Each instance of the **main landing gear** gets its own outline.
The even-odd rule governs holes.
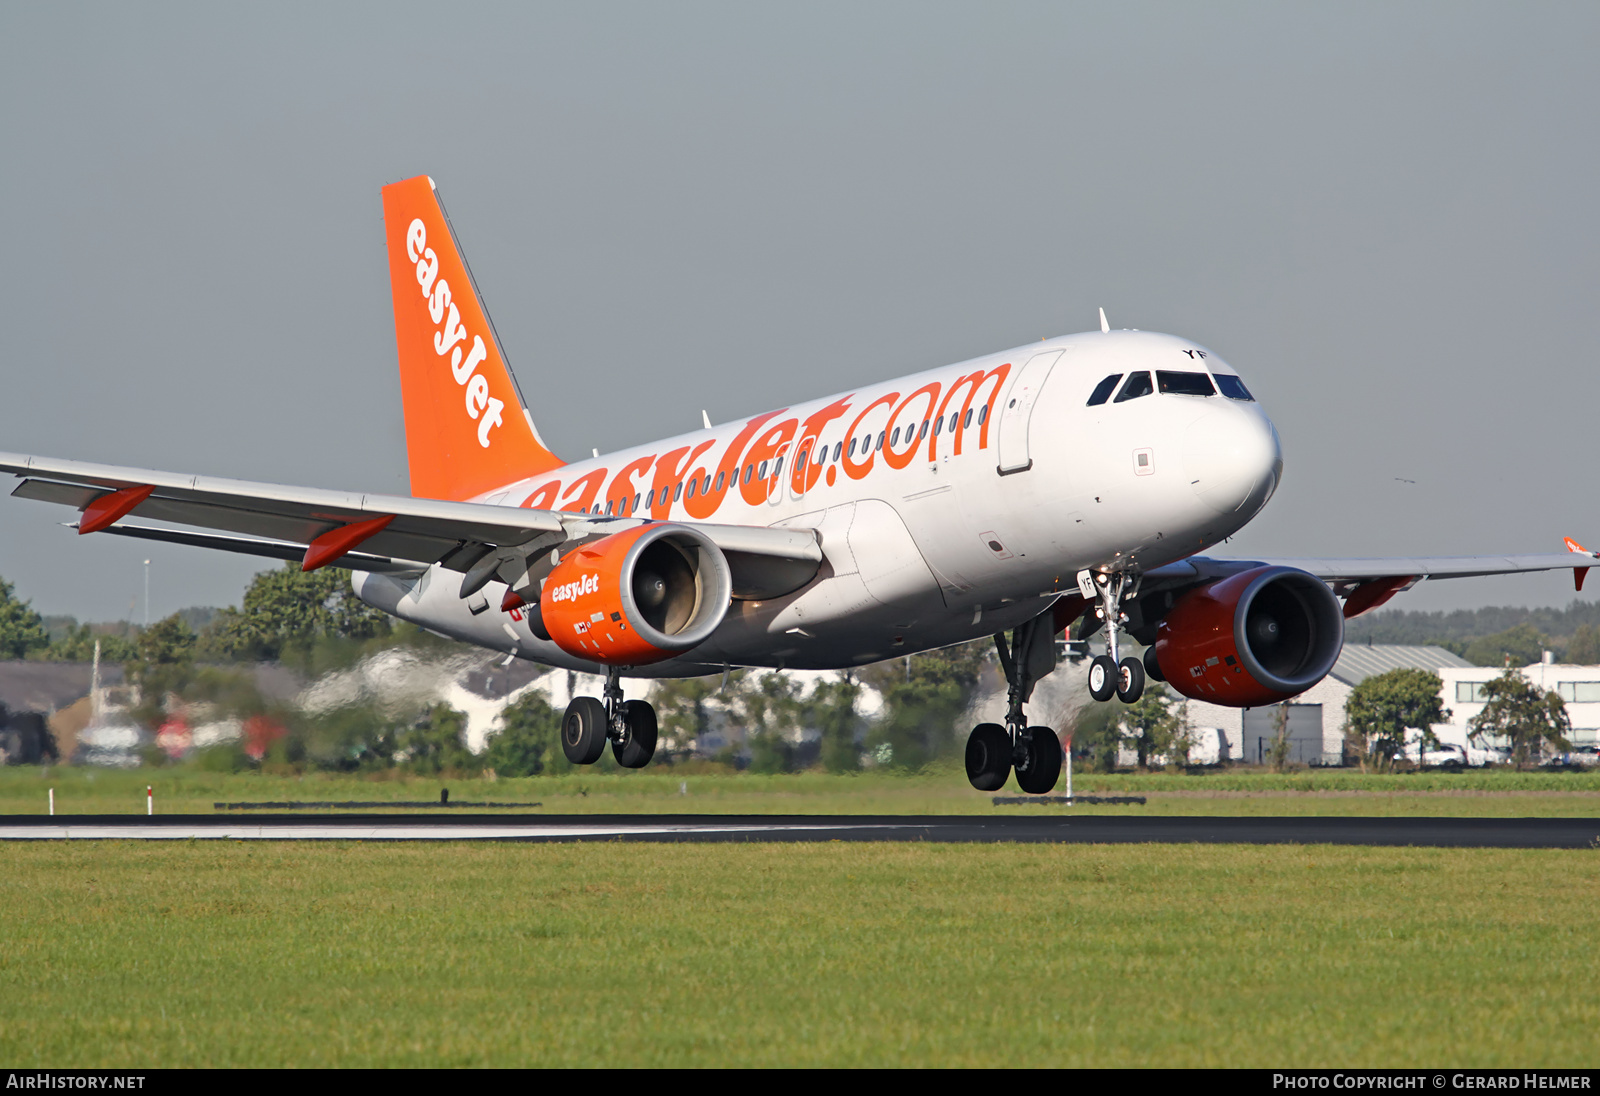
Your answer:
[[[1024,707],[1038,679],[1055,669],[1054,621],[1049,611],[1013,631],[1010,645],[1003,632],[995,636],[998,654],[1008,682],[1008,708],[1005,726],[991,723],[978,725],[969,736],[965,758],[968,777],[974,787],[985,792],[999,790],[1014,769],[1020,788],[1031,794],[1044,794],[1053,789],[1060,776],[1065,754],[1053,728],[1026,725]]]
[[[563,752],[572,764],[586,765],[599,761],[608,740],[617,763],[624,768],[642,768],[652,759],[657,743],[658,729],[655,711],[649,703],[641,700],[623,701],[618,672],[610,671],[607,677],[604,702],[592,697],[575,697],[569,704],[563,717],[561,733]]]
[[[1051,728],[1027,726],[1024,708],[1038,680],[1052,672],[1056,664],[1054,613],[1048,611],[1012,632],[1010,644],[1003,633],[994,636],[1008,685],[1008,707],[1005,725],[981,724],[969,735],[965,760],[969,780],[978,790],[993,791],[1001,789],[1014,769],[1021,790],[1038,795],[1054,789],[1065,757],[1059,738]],[[1137,595],[1139,576],[1120,572],[1098,573],[1086,571],[1078,575],[1080,591],[1087,600],[1098,603],[1095,612],[1106,628],[1106,653],[1092,660],[1088,673],[1089,692],[1095,701],[1107,701],[1114,695],[1129,705],[1140,700],[1148,678],[1163,680],[1152,647],[1143,657],[1119,657],[1119,634],[1128,619],[1121,602]]]
[[[1099,604],[1094,612],[1104,622],[1106,631],[1106,653],[1093,659],[1088,670],[1089,693],[1095,701],[1105,702],[1115,695],[1125,703],[1132,704],[1142,697],[1147,676],[1159,677],[1159,668],[1155,674],[1147,674],[1147,664],[1155,663],[1150,651],[1144,660],[1131,656],[1119,658],[1118,640],[1121,626],[1127,619],[1121,608],[1122,599],[1137,595],[1138,578],[1121,572],[1099,573],[1083,572],[1079,577],[1080,588],[1087,597],[1092,594]]]

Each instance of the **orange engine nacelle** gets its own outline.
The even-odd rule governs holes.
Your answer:
[[[723,554],[706,535],[688,526],[653,523],[617,533],[574,550],[560,560],[544,582],[537,612],[552,642],[571,655],[611,666],[636,666],[662,661],[692,648],[710,636],[724,618],[731,600],[731,573]]]
[[[1232,707],[1251,707],[1280,702],[1316,684],[1331,671],[1343,647],[1343,618],[1338,599],[1323,582],[1307,572],[1283,566],[1262,566],[1201,587],[1184,595],[1159,624],[1155,648],[1157,661],[1168,684],[1185,697]]]

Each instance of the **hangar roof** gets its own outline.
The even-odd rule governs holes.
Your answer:
[[[1353,687],[1369,677],[1395,669],[1412,668],[1434,671],[1452,667],[1467,667],[1473,665],[1444,648],[1433,646],[1391,645],[1350,645],[1346,644],[1330,676]]]

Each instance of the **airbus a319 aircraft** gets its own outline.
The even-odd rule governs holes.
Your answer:
[[[546,448],[506,361],[430,177],[385,186],[383,199],[412,497],[346,493],[2,453],[0,468],[23,478],[14,495],[78,508],[77,529],[302,562],[303,568],[346,567],[361,600],[432,631],[516,657],[604,676],[604,698],[574,698],[563,717],[563,750],[575,764],[595,763],[609,744],[621,766],[644,767],[657,746],[656,714],[645,700],[624,700],[622,678],[701,676],[737,667],[846,668],[993,635],[1010,690],[1002,722],[977,725],[966,744],[967,775],[977,789],[1000,789],[1013,771],[1025,792],[1049,792],[1064,762],[1057,734],[1028,724],[1024,709],[1037,682],[1057,667],[1056,635],[1083,616],[1105,646],[1087,669],[1092,697],[1134,702],[1152,677],[1188,697],[1241,708],[1278,702],[1306,690],[1330,672],[1342,648],[1344,621],[1422,580],[1571,568],[1578,586],[1598,557],[1567,540],[1568,552],[1508,557],[1239,560],[1200,555],[1239,530],[1269,501],[1284,474],[1278,433],[1238,372],[1207,348],[1173,335],[1101,329],[1043,341],[569,464]],[[1121,654],[1124,635],[1148,647],[1142,659]]]

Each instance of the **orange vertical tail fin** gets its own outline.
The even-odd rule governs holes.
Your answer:
[[[563,464],[544,445],[533,425],[431,179],[423,175],[382,188],[412,496],[460,501]]]

